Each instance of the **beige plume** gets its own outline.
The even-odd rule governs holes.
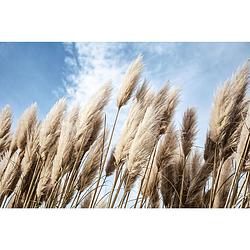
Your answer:
[[[122,85],[120,89],[120,91],[117,97],[117,104],[118,108],[120,108],[126,104],[130,98],[137,84],[140,77],[141,72],[143,67],[142,60],[142,55],[138,56],[134,62],[132,62],[127,71],[123,79]]]

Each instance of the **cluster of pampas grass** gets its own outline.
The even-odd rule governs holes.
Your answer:
[[[75,106],[69,110],[65,99],[60,99],[51,109],[42,122],[37,117],[37,105],[33,104],[25,110],[18,122],[14,132],[12,126],[12,112],[9,106],[3,107],[0,114],[0,207],[5,208],[192,208],[250,208],[250,106],[247,91],[249,80],[249,64],[245,64],[217,90],[212,107],[204,148],[194,146],[197,135],[197,116],[195,107],[188,108],[184,113],[181,126],[177,128],[174,122],[175,111],[179,101],[180,91],[172,88],[168,82],[156,93],[151,90],[147,81],[142,79],[143,63],[140,55],[129,67],[124,76],[116,101],[116,115],[111,127],[107,128],[105,109],[110,99],[112,91],[111,83],[104,84],[84,107]],[[113,140],[120,114],[126,104],[131,106],[118,139]]]

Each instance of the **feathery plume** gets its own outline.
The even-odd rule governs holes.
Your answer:
[[[97,139],[91,147],[83,169],[81,173],[80,174],[77,189],[81,192],[83,192],[86,188],[90,186],[97,174],[100,167],[100,163],[102,158],[102,152],[105,152],[105,142],[107,138],[107,131],[104,131]]]
[[[222,154],[224,158],[229,157],[232,153],[236,151],[241,131],[242,123],[246,116],[249,103],[249,99],[246,96],[247,90],[249,83],[249,67],[246,63],[235,75],[232,80],[232,98],[233,104],[228,116],[226,120],[226,126],[223,132],[222,149]]]
[[[33,175],[34,170],[36,166],[38,158],[37,153],[39,149],[39,137],[40,127],[38,123],[34,126],[34,127],[30,134],[27,137],[27,142],[23,159],[21,163],[21,166],[22,176],[20,180],[21,181],[20,188],[22,194],[29,185]]]
[[[161,171],[162,171],[173,158],[176,153],[175,153],[178,146],[177,143],[177,137],[176,132],[174,128],[173,124],[170,124],[166,132],[162,137],[160,141],[158,149],[156,155],[156,164],[160,172]]]
[[[159,170],[156,164],[154,159],[152,159],[147,170],[145,176],[142,187],[142,194],[146,197],[151,197],[155,191],[155,188],[158,187],[159,180],[158,176]]]
[[[232,78],[230,81],[226,81],[222,88],[217,92],[214,103],[211,115],[210,124],[210,129],[208,134],[212,141],[216,144],[221,145],[223,156],[226,158],[236,150],[237,144],[237,140],[233,140],[232,136],[237,138],[239,136],[235,135],[238,127],[241,126],[244,115],[243,114],[246,110],[248,102],[245,98],[247,89],[249,82],[249,71],[247,63]],[[233,144],[228,142],[234,142]]]
[[[124,77],[120,91],[117,98],[117,104],[118,108],[120,108],[126,104],[130,98],[133,92],[136,87],[138,81],[140,77],[141,72],[143,68],[142,60],[142,56],[141,55],[136,58],[136,59],[129,67]]]
[[[9,105],[6,105],[2,110],[0,114],[0,158],[1,160],[1,156],[9,149],[10,141],[10,132],[12,116],[11,110]]]
[[[162,137],[159,144],[156,156],[156,164],[159,170],[160,174],[160,188],[163,199],[163,202],[165,206],[166,206],[170,205],[172,197],[174,193],[174,186],[176,171],[176,167],[174,163],[175,162],[176,152],[178,146],[177,141],[177,136],[173,124],[170,124],[166,132]]]
[[[190,152],[192,147],[194,143],[195,138],[197,133],[197,123],[196,112],[194,108],[190,108],[186,110],[184,114],[182,123],[181,140],[182,150],[184,158],[186,158]]]
[[[6,168],[8,160],[8,158],[2,158],[4,159],[0,160],[0,183],[1,181],[1,180]]]
[[[51,187],[48,185],[50,180],[52,170],[52,166],[53,160],[55,156],[58,144],[58,140],[61,132],[61,125],[63,117],[66,107],[66,101],[63,97],[53,106],[45,118],[45,119],[41,124],[39,136],[40,154],[42,158],[42,168],[39,180],[36,191],[38,199],[41,201],[44,199]]]
[[[249,150],[250,148],[244,148],[246,147],[247,139],[250,135],[250,104],[249,106],[246,118],[245,119],[242,126],[240,137],[237,149],[236,160],[237,164],[239,164],[241,159],[243,156],[243,151],[246,157],[243,160],[245,166],[245,164],[249,158]],[[244,152],[245,149],[246,152]]]
[[[21,174],[20,159],[21,159],[20,155],[18,155],[16,154],[8,165],[6,170],[3,175],[0,182],[0,200],[2,200],[4,196],[5,196],[9,197],[10,195],[14,190],[19,179]]]
[[[152,208],[159,208],[160,204],[160,199],[158,190],[158,186],[156,182],[152,188],[151,197],[150,195],[149,202],[149,206]]]
[[[80,109],[79,105],[74,105],[70,111],[69,110],[68,117],[69,121],[72,125],[73,128],[76,124],[79,114]]]
[[[222,167],[218,183],[218,187],[215,196],[213,207],[218,208],[223,208],[225,205],[229,191],[232,180],[233,166],[232,157],[230,157],[223,163]]]
[[[201,167],[198,172],[196,176],[192,180],[189,187],[187,195],[186,205],[190,207],[194,206],[201,193],[203,189],[204,188],[209,176],[213,170],[213,163],[209,158]]]
[[[61,125],[62,118],[66,108],[66,101],[63,97],[53,106],[42,123],[41,125],[40,134],[40,153],[43,159],[44,161],[51,150],[53,144],[54,145],[58,139],[60,135]]]
[[[11,155],[17,148],[20,149],[22,151],[24,151],[27,141],[27,136],[31,135],[30,134],[37,122],[37,114],[36,116],[37,111],[37,107],[36,103],[34,103],[24,111],[19,120],[17,127],[16,132],[12,140],[10,147]]]
[[[165,111],[165,103],[166,103],[169,92],[169,85],[167,82],[158,92],[155,97],[153,101],[153,105],[158,113],[161,113],[162,117]]]
[[[160,133],[163,134],[165,133],[168,127],[168,126],[171,122],[173,118],[175,111],[177,105],[179,101],[179,97],[180,91],[177,89],[170,91],[167,97],[167,99],[164,105],[164,109],[162,117],[161,124]]]
[[[197,150],[195,150],[192,156],[190,161],[189,176],[190,180],[193,180],[197,174],[201,165],[202,165],[202,157],[201,153]]]
[[[99,135],[100,131],[104,125],[104,115],[102,111],[100,112],[98,112],[95,117],[95,120],[93,120],[93,124],[92,131],[89,138],[87,143],[86,143],[83,151],[86,152],[88,151],[90,147]]]
[[[51,147],[51,151],[48,152],[45,162],[44,162],[39,166],[42,170],[41,171],[37,185],[36,193],[38,198],[39,202],[42,202],[47,196],[49,192],[52,188],[50,181],[52,169],[52,163],[55,155],[56,147]]]
[[[88,103],[83,112],[80,113],[77,125],[77,130],[75,140],[75,150],[76,154],[84,154],[89,147],[90,145],[90,141],[91,137],[95,139],[96,133],[96,131],[98,126],[96,124],[100,123],[100,119],[102,119],[102,112],[104,108],[107,104],[109,100],[112,88],[110,83],[107,83],[99,89],[97,93],[92,97],[90,102]],[[81,153],[80,151],[81,148]]]
[[[141,172],[142,168],[145,166],[148,161],[149,157],[152,152],[156,142],[159,132],[159,122],[160,118],[157,112],[153,106],[149,106],[141,123],[140,124],[134,139],[131,145],[129,152],[129,156],[127,164],[128,178],[126,186],[127,190],[131,190],[132,186]]]
[[[114,155],[114,156],[116,160],[116,166],[118,166],[126,161],[129,153],[129,150],[136,134],[139,125],[143,118],[147,108],[152,100],[152,98],[151,93],[150,93],[146,82],[144,82],[140,89],[137,92],[135,101],[131,108],[129,113],[122,130],[120,138],[115,148]]]
[[[55,183],[63,172],[63,170],[68,163],[70,162],[73,151],[74,145],[74,138],[75,134],[74,125],[76,121],[78,109],[77,108],[73,108],[70,113],[66,116],[62,122],[62,126],[60,136],[58,142],[58,146],[56,154],[53,162],[51,178],[52,185],[56,184]]]

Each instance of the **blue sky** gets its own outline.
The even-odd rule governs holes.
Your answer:
[[[9,103],[13,110],[15,120],[19,117],[22,111],[33,102],[37,102],[39,109],[39,116],[42,118],[59,97],[65,96],[69,99],[69,103],[79,102],[83,105],[101,84],[111,79],[114,86],[114,94],[120,83],[124,72],[131,61],[139,54],[143,54],[145,67],[143,76],[148,79],[153,89],[159,89],[168,79],[173,86],[181,87],[181,101],[177,111],[176,124],[180,122],[184,110],[188,107],[193,106],[197,107],[199,122],[199,136],[196,144],[201,145],[206,132],[213,96],[218,86],[225,80],[231,76],[234,71],[250,57],[250,43],[0,43],[0,108]],[[107,111],[111,118],[114,110],[110,107]],[[125,116],[125,112],[121,118],[120,125]]]

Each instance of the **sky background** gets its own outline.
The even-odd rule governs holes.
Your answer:
[[[177,128],[180,124],[182,115],[186,108],[191,106],[197,107],[199,135],[197,141],[197,146],[202,146],[206,132],[214,93],[218,87],[227,79],[233,75],[231,74],[250,57],[250,43],[0,43],[0,108],[7,104],[11,105],[14,115],[14,123],[25,108],[35,101],[38,105],[39,117],[42,119],[59,97],[67,96],[69,102],[69,106],[76,102],[84,104],[105,81],[112,80],[114,89],[113,96],[115,97],[116,92],[120,85],[122,77],[128,66],[139,54],[143,54],[143,61],[145,65],[143,75],[150,83],[152,89],[157,90],[163,86],[165,82],[169,80],[172,86],[181,87],[181,100],[177,109],[176,120]],[[111,121],[114,113],[114,99],[112,99],[111,104],[106,110]],[[119,129],[125,117],[128,105],[120,116]]]

